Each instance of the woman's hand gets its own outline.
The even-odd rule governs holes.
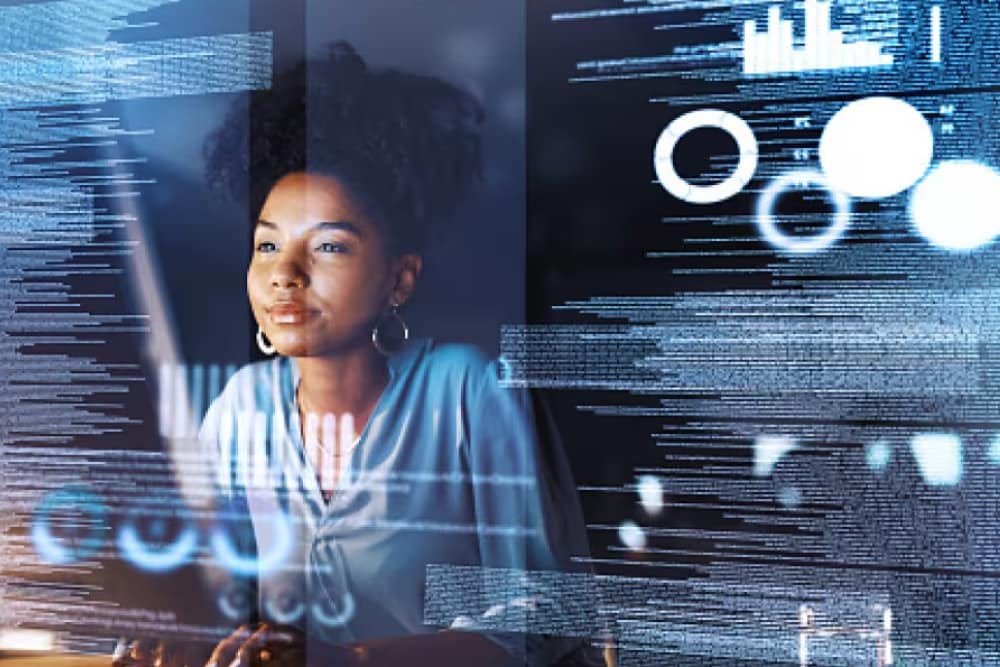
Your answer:
[[[346,648],[324,645],[317,648],[319,655],[307,656],[305,637],[298,629],[263,622],[254,628],[242,626],[216,646],[205,667],[304,667],[309,664],[318,667],[350,667],[358,663],[352,658],[356,653]]]
[[[272,667],[303,667],[305,659],[304,639],[298,631],[286,628],[280,629],[268,623],[263,623],[253,628],[243,625],[218,644],[207,662],[205,667],[261,667],[265,665]]]
[[[137,640],[121,639],[116,646],[112,658],[112,667],[199,667],[203,665],[212,648],[210,644],[195,642],[174,642],[150,639],[141,639]]]

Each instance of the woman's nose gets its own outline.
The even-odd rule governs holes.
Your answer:
[[[273,267],[271,275],[271,286],[279,288],[304,287],[308,284],[308,276],[299,262],[295,258],[287,257],[281,261],[276,263]]]

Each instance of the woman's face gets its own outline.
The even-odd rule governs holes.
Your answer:
[[[278,352],[293,357],[336,355],[361,345],[370,346],[371,329],[380,314],[392,303],[401,304],[408,299],[420,270],[420,258],[415,255],[389,256],[383,236],[341,182],[329,176],[300,172],[287,175],[275,184],[263,205],[255,228],[253,255],[247,272],[247,289],[254,317]]]

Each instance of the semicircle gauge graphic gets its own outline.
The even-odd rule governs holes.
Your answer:
[[[239,531],[250,531],[245,535],[248,539],[239,541],[253,542],[253,527],[249,525],[249,519],[245,517],[235,520],[221,521],[212,532],[210,540],[212,551],[219,564],[225,569],[236,576],[251,577],[266,574],[283,566],[290,556],[293,545],[293,531],[288,517],[279,512],[266,517],[260,517],[260,521],[267,523],[271,531],[271,539],[267,550],[257,554],[241,552],[232,533]]]
[[[302,618],[306,610],[306,604],[302,601],[301,596],[289,591],[282,591],[277,594],[266,598],[264,602],[264,610],[268,618],[277,623],[287,625],[295,623]]]
[[[107,529],[107,508],[101,499],[85,485],[74,484],[48,493],[44,496],[35,509],[31,532],[32,541],[38,554],[45,562],[55,565],[69,565],[86,559],[96,554],[104,543]]]
[[[233,583],[225,590],[220,595],[217,600],[219,608],[225,616],[231,620],[236,621],[248,618],[250,615],[253,607],[249,587],[238,583]]]
[[[352,594],[345,591],[339,598],[339,603],[326,603],[319,601],[312,604],[310,608],[310,614],[312,619],[319,624],[332,628],[343,627],[349,623],[356,611],[356,604]]]
[[[178,529],[171,531],[170,520],[162,517],[156,517],[146,522],[145,530],[141,530],[141,522],[137,512],[133,511],[119,529],[117,544],[123,558],[141,570],[154,573],[162,573],[171,571],[189,563],[198,545],[199,536],[196,528],[190,524],[183,525]],[[141,533],[150,533],[153,539],[147,541]],[[171,540],[165,539],[170,532],[177,535]]]

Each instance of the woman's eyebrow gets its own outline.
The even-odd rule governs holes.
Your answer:
[[[351,222],[345,221],[335,221],[331,222],[326,221],[318,223],[311,228],[314,230],[341,230],[349,232],[359,237],[364,237],[361,229]]]
[[[353,223],[346,221],[325,221],[314,224],[309,231],[326,230],[341,230],[349,232],[363,239],[364,234],[358,226]],[[263,219],[258,219],[256,224],[259,226],[274,229],[279,228],[276,223]]]

